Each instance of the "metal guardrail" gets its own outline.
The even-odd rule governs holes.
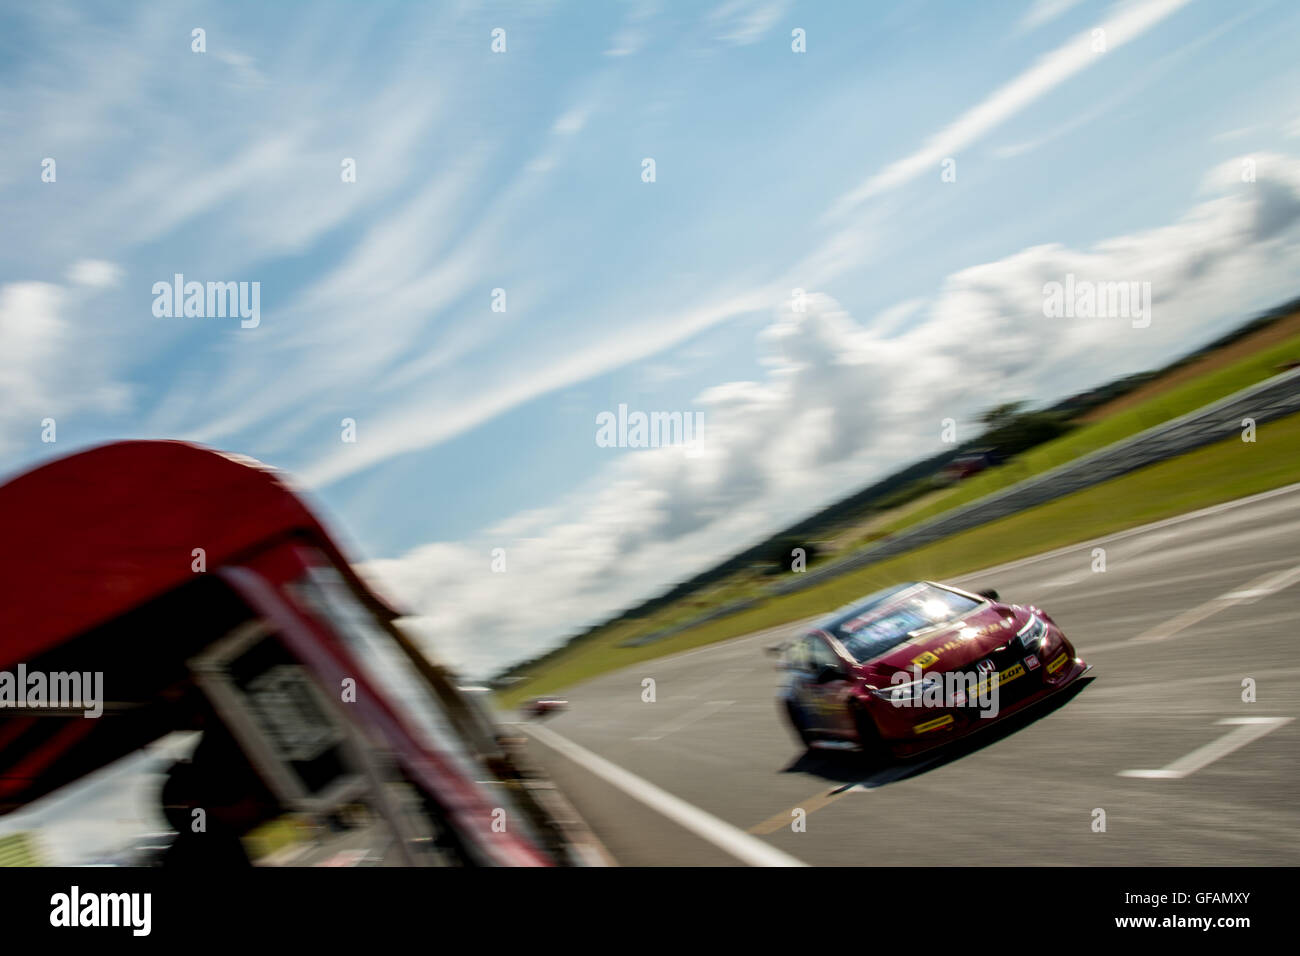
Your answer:
[[[1244,418],[1260,424],[1300,411],[1300,367],[1276,376],[1118,442],[1034,476],[900,532],[846,558],[814,570],[791,575],[765,589],[765,597],[792,593],[935,541],[1011,515],[1186,452],[1242,433]],[[752,598],[719,607],[674,627],[623,642],[620,646],[640,646],[756,604]]]
[[[703,613],[683,623],[642,635],[630,638],[620,643],[619,647],[635,647],[653,643],[700,624],[750,608],[760,603],[762,598],[747,598],[725,604]]]

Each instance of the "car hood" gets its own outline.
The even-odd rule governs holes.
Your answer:
[[[982,607],[960,619],[917,633],[910,639],[864,664],[863,669],[867,675],[887,679],[896,672],[920,667],[924,672],[965,670],[1014,639],[1018,630],[1029,620],[1030,612],[1023,608],[993,603]]]

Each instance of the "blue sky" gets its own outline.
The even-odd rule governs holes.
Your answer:
[[[443,655],[475,675],[539,650],[939,446],[941,418],[967,423],[987,405],[1009,398],[1051,399],[1182,353],[1295,291],[1300,208],[1300,8],[1288,2],[1026,0],[1012,3],[534,2],[521,3],[13,5],[0,16],[0,451],[7,473],[106,439],[181,437],[254,456],[291,472]],[[1153,324],[1044,319],[1042,286],[1070,271],[1097,281],[1151,281]],[[618,406],[704,413],[709,437],[696,452],[598,448],[594,417]],[[180,271],[190,280],[260,282],[262,322],[153,316],[153,284]],[[357,442],[341,442],[341,419],[356,419]],[[57,443],[41,442],[43,418],[57,420]],[[357,182],[341,181],[343,159],[356,160]],[[489,570],[496,547],[508,555],[504,574]],[[41,181],[42,159],[56,160],[56,181]],[[206,52],[191,50],[193,28],[206,30]],[[493,29],[505,29],[506,52],[491,51]],[[495,288],[506,290],[506,312],[490,309]],[[807,290],[807,311],[793,310],[793,289]],[[656,181],[641,180],[645,157],[656,161]],[[806,53],[791,50],[794,29],[805,31]]]

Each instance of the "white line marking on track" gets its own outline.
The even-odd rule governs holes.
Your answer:
[[[1160,769],[1142,769],[1119,771],[1118,776],[1154,779],[1177,779],[1185,777],[1292,721],[1291,717],[1236,717],[1219,720],[1217,725],[1237,725],[1236,729]]]
[[[1128,565],[1136,558],[1155,548],[1163,546],[1177,539],[1177,534],[1155,534],[1112,556],[1109,561],[1112,570]],[[1083,567],[1054,578],[1034,587],[1035,593],[1073,586],[1094,577],[1095,572],[1091,570],[1091,562],[1086,562]]]
[[[1201,605],[1194,607],[1132,639],[1134,643],[1145,643],[1165,640],[1200,621],[1227,608],[1246,601],[1252,601],[1281,590],[1300,579],[1300,565],[1281,572],[1275,572],[1248,584],[1242,588],[1225,593]]]
[[[1286,588],[1300,580],[1300,565],[1292,568],[1272,573],[1187,610],[1132,638],[1085,648],[1089,653],[1121,647],[1129,647],[1156,643],[1170,639],[1190,627],[1226,609],[1242,603],[1252,603]]]
[[[807,866],[803,862],[639,777],[545,727],[521,724],[522,729],[546,745],[627,794],[743,862],[756,866]]]
[[[1224,595],[1225,598],[1230,598],[1238,602],[1250,602],[1277,592],[1286,588],[1300,580],[1300,565],[1290,569],[1284,570],[1245,589]]]

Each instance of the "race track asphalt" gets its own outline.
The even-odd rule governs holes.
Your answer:
[[[818,865],[1297,865],[1300,856],[1300,664],[1300,484],[963,577],[952,582],[970,588],[996,587],[1005,601],[1040,605],[1051,614],[1094,670],[1075,689],[939,755],[871,771],[852,753],[802,752],[777,709],[774,695],[780,676],[763,648],[799,631],[785,626],[624,669],[569,689],[570,709],[542,723],[526,722],[531,751],[622,865],[732,865],[779,863]],[[1092,571],[1095,547],[1106,549],[1106,571]],[[1256,702],[1242,701],[1245,679],[1255,681]],[[641,699],[645,678],[655,681],[655,702]],[[1096,810],[1105,812],[1105,832],[1095,831]],[[803,810],[804,831],[794,829],[796,809]]]

